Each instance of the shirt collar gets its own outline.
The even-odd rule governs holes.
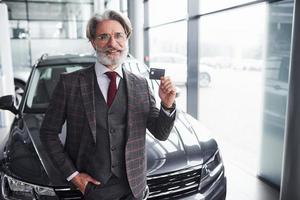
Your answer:
[[[99,77],[104,75],[102,74],[104,74],[109,71],[112,71],[112,70],[111,70],[102,64],[96,59],[95,68],[96,76]],[[121,63],[115,70],[113,70],[114,71],[117,73],[120,78],[123,78],[122,65]]]

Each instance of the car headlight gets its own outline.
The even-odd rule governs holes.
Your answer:
[[[2,176],[1,184],[2,196],[6,199],[16,199],[29,200],[36,199],[36,197],[43,196],[52,196],[52,197],[56,196],[56,195],[53,189],[48,187],[40,186],[25,182],[9,176],[5,174],[3,175]]]
[[[217,179],[224,174],[224,169],[222,159],[220,155],[219,150],[217,150],[213,156],[205,163],[203,165],[201,173],[201,179],[199,187],[199,190],[204,190],[208,187]]]

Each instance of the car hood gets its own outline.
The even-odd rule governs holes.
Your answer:
[[[203,164],[207,160],[214,154],[218,147],[216,141],[207,134],[208,130],[192,117],[183,112],[177,111],[177,116],[174,127],[169,137],[166,141],[160,141],[156,139],[148,132],[146,139],[147,153],[147,164],[148,176],[167,173],[177,171],[186,168]],[[41,144],[39,137],[39,129],[44,115],[40,114],[24,114],[22,121],[23,125],[23,131],[15,134],[15,136],[10,139],[7,145],[9,152],[7,156],[14,159],[8,166],[9,170],[13,174],[29,182],[37,184],[53,186],[64,186],[69,185],[67,181],[63,179],[58,170],[54,165]],[[29,155],[25,163],[24,156],[13,155],[14,151],[9,150],[9,147],[18,143],[18,149],[32,149],[31,159]],[[59,139],[64,143],[65,139],[65,125]]]
[[[181,111],[177,111],[177,118],[173,129],[169,137],[166,141],[161,141],[157,140],[150,134],[147,135],[147,139],[146,143],[147,147],[147,166],[148,176],[156,175],[161,174],[168,173],[187,168],[192,167],[203,164],[206,161],[215,153],[218,148],[216,141],[212,138],[210,133],[208,129],[189,115]]]

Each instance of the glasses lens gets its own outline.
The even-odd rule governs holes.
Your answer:
[[[124,41],[125,37],[124,33],[118,32],[114,34],[114,38],[118,41]]]
[[[99,39],[101,41],[105,42],[109,41],[109,40],[111,36],[109,34],[103,33],[105,34],[101,34],[96,38]]]
[[[110,34],[105,33],[101,34],[95,38],[102,42],[108,42],[111,38],[112,36]],[[113,34],[114,39],[118,42],[122,42],[125,41],[125,34],[121,32],[117,32]]]

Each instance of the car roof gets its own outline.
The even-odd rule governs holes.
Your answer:
[[[38,61],[36,64],[36,67],[41,67],[45,66],[61,64],[80,63],[94,63],[96,58],[95,55],[89,54],[70,54],[56,55],[52,55],[50,56],[46,54],[44,54]]]
[[[46,54],[44,54],[38,61],[36,65],[37,68],[45,66],[62,64],[79,63],[95,63],[96,56],[93,54],[70,54],[56,55],[52,55],[50,56]],[[128,55],[128,56],[125,62],[138,62],[138,61],[134,59],[131,55]]]

